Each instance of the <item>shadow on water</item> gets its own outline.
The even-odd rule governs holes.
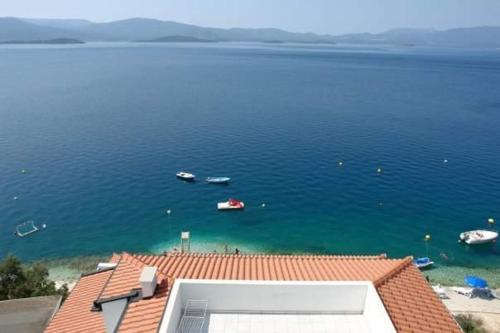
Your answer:
[[[230,183],[229,182],[219,183],[209,182],[205,181],[208,185],[212,185],[216,187],[229,187],[230,185]]]
[[[425,267],[420,268],[420,271],[425,272],[429,272],[439,268],[439,266],[435,264],[433,264],[433,265]]]
[[[493,242],[491,243],[471,245],[470,245],[463,243],[461,243],[461,245],[464,249],[465,252],[469,252],[469,253],[485,255],[485,254],[490,255],[499,255],[500,253],[498,249],[499,248],[494,245],[497,244]]]
[[[198,182],[194,179],[186,179],[177,177],[178,180],[186,183],[189,183],[193,184]]]

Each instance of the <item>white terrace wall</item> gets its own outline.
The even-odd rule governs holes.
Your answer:
[[[325,282],[281,281],[246,281],[224,280],[176,280],[170,296],[160,330],[163,333],[175,333],[187,300],[208,300],[208,311],[238,313],[246,312],[261,313],[292,313],[365,314],[369,320],[370,326],[374,325],[374,332],[395,332],[394,328],[376,291],[371,282]]]

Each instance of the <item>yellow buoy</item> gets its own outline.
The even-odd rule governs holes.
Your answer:
[[[493,218],[489,218],[488,221],[489,224],[494,224],[495,223],[495,219]]]
[[[424,239],[425,241],[429,241],[431,238],[432,237],[428,234],[426,234]]]

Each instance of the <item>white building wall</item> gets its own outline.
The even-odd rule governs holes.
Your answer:
[[[300,312],[308,313],[312,312],[345,313],[361,314],[364,308],[367,285],[323,285],[315,283],[280,282],[252,281],[236,281],[229,283],[217,281],[200,282],[186,284],[182,289],[183,295],[182,307],[184,307],[187,299],[208,300],[209,311],[220,312]]]
[[[385,308],[375,288],[373,286],[369,289],[368,287],[366,301],[364,307],[364,314],[369,324],[372,333],[396,333],[395,329],[390,318],[385,310]]]

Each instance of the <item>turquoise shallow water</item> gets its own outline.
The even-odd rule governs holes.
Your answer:
[[[387,253],[391,256],[425,255],[424,234],[433,236],[428,249],[439,265],[500,268],[499,245],[471,248],[456,243],[459,232],[486,226],[487,217],[500,217],[500,53],[409,49],[290,46],[265,46],[254,44],[188,45],[89,44],[75,47],[0,47],[0,256],[10,252],[28,260],[100,254],[115,251],[160,251],[177,245],[180,230],[191,230],[193,247],[200,250],[222,249],[224,243],[249,251],[335,253]],[[235,181],[227,187],[177,181],[175,172],[182,169],[204,176],[230,176]],[[12,236],[15,225],[30,218],[48,228],[23,239]],[[219,213],[214,206],[231,195],[244,200],[248,209],[239,213]]]

